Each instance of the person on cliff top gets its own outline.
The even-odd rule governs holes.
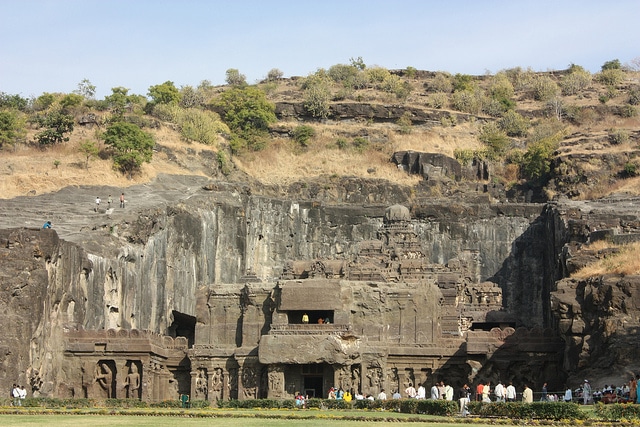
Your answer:
[[[51,221],[47,221],[43,224],[42,229],[50,229],[52,228],[52,224]]]

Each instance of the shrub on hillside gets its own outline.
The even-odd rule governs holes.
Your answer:
[[[304,91],[303,94],[303,105],[306,111],[313,117],[323,119],[328,117],[330,113],[330,102],[332,97],[329,78],[321,74],[316,73],[311,75],[306,78],[302,85]]]
[[[539,75],[535,77],[532,83],[532,91],[534,99],[540,101],[547,101],[551,99],[559,94],[559,89],[557,83],[552,79],[548,76],[544,75]]]
[[[562,77],[560,84],[562,94],[566,96],[572,95],[576,95],[588,88],[591,85],[592,77],[590,73],[581,67],[576,66],[572,72]]]
[[[526,135],[530,125],[529,120],[513,110],[508,110],[498,121],[499,126],[508,136],[517,137],[521,137]]]
[[[314,128],[308,125],[301,125],[296,127],[293,131],[293,139],[302,147],[307,147],[310,139],[314,137],[316,133]]]
[[[451,93],[453,90],[452,76],[448,73],[442,72],[436,72],[436,73],[433,79],[425,84],[427,90],[431,92],[442,92],[446,94]]]
[[[625,79],[625,74],[623,70],[619,69],[606,69],[596,75],[596,80],[600,83],[606,86],[615,87],[619,85]]]
[[[489,150],[490,158],[495,159],[502,158],[507,150],[510,143],[510,141],[506,133],[494,122],[489,122],[482,126],[481,126],[478,138],[482,143],[486,145]]]

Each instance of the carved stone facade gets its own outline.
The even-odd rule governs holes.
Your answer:
[[[316,397],[325,396],[331,386],[375,396],[382,390],[404,390],[409,384],[429,386],[443,379],[454,385],[472,380],[479,375],[492,381],[514,379],[535,383],[538,372],[522,370],[524,365],[536,364],[543,371],[557,375],[562,365],[562,341],[550,331],[515,330],[515,320],[502,309],[502,290],[492,282],[477,282],[474,270],[479,255],[471,250],[444,264],[430,263],[424,253],[424,244],[415,233],[408,208],[397,205],[387,209],[376,240],[360,241],[357,255],[347,259],[292,260],[285,263],[281,277],[272,283],[262,282],[248,275],[244,283],[200,287],[197,291],[195,320],[176,314],[176,339],[136,330],[74,331],[66,333],[66,362],[75,374],[68,378],[68,387],[77,395],[100,398],[125,397],[154,401],[177,398],[181,394],[213,402],[225,399],[292,398],[297,391]]]

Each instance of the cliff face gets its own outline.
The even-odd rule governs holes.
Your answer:
[[[64,330],[135,329],[176,336],[177,324],[191,318],[196,329],[206,301],[202,289],[221,294],[246,282],[273,283],[282,276],[287,261],[325,259],[350,261],[358,252],[361,242],[377,239],[386,204],[330,205],[315,201],[303,202],[208,189],[160,208],[143,209],[130,216],[93,229],[82,236],[70,235],[72,242],[60,239],[55,230],[19,229],[0,229],[2,286],[0,299],[4,328],[2,344],[3,360],[0,382],[7,388],[14,382],[29,384],[42,395],[68,395],[63,357]],[[422,252],[432,264],[461,263],[472,284],[490,280],[502,289],[503,318],[516,327],[556,327],[548,298],[567,268],[562,256],[565,243],[590,237],[585,224],[601,224],[605,216],[587,206],[582,208],[531,204],[490,204],[478,199],[477,203],[446,201],[416,204],[411,207],[412,227],[420,242]],[[568,327],[563,319],[559,331],[580,330],[582,343],[593,339],[587,328]],[[567,358],[573,360],[579,346],[575,337],[567,338]],[[561,319],[584,317],[575,310],[564,310]],[[601,328],[596,315],[582,323]],[[632,227],[629,215],[619,220]],[[567,369],[576,369],[574,362],[566,362]]]

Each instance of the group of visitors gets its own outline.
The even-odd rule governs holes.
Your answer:
[[[23,401],[26,397],[27,396],[27,392],[24,386],[13,384],[11,392],[12,404],[12,406],[22,406]]]
[[[329,390],[328,395],[328,399],[345,400],[343,401],[350,402],[353,398],[352,394],[348,391],[345,391],[341,388],[336,389],[332,386]]]
[[[102,201],[100,197],[98,195],[95,200],[95,204],[94,211],[98,212],[100,205]],[[125,208],[125,198],[124,193],[121,193],[119,200],[120,200],[120,208]],[[107,209],[109,209],[112,207],[113,201],[111,194],[108,195],[107,204]]]

